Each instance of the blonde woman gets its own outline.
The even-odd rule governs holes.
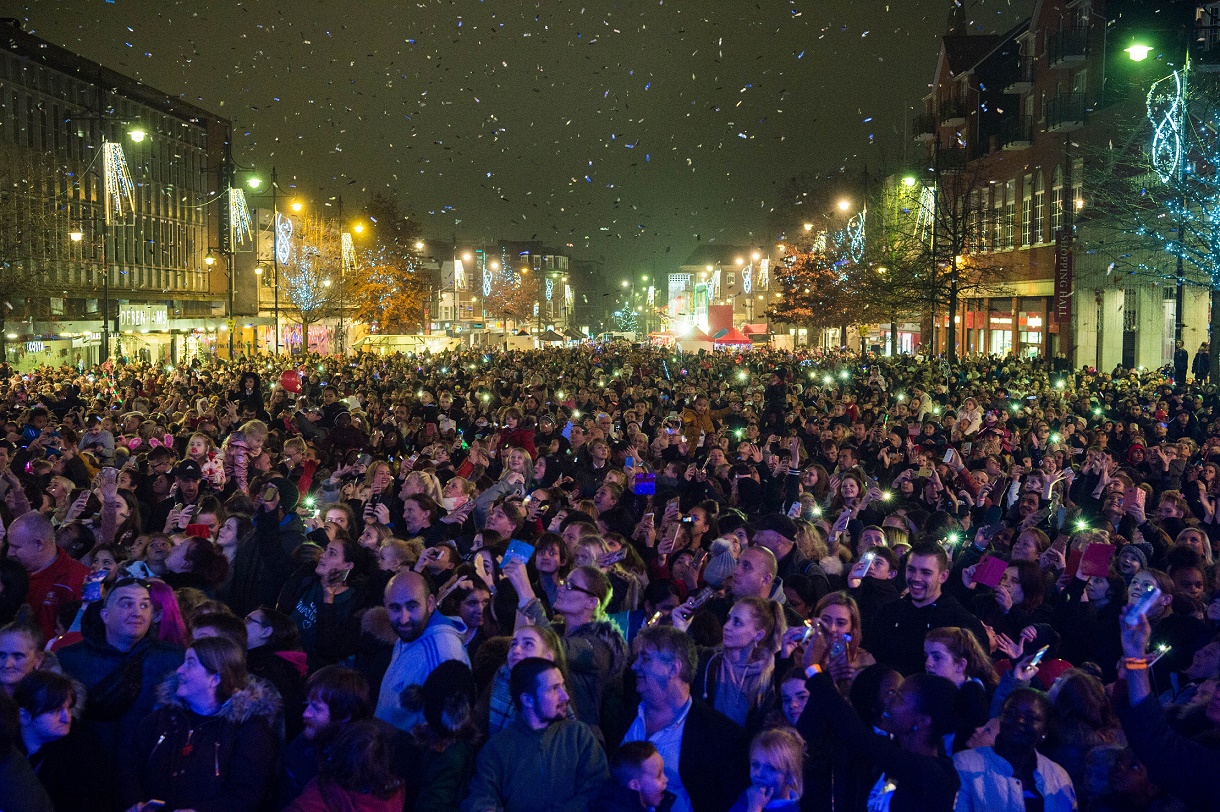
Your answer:
[[[701,650],[699,668],[692,686],[692,693],[741,726],[749,729],[773,703],[774,693],[773,676],[776,656],[787,628],[782,606],[774,601],[752,597],[738,600],[733,606],[723,629],[723,642],[718,648]],[[673,626],[685,632],[690,624],[690,614],[680,606],[673,611]]]

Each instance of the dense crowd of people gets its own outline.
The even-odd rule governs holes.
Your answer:
[[[0,526],[0,810],[60,810],[341,810],[449,812],[817,812],[821,810],[1171,810],[1220,808],[1220,591],[1211,536],[1220,532],[1220,397],[1201,369],[1101,372],[1033,359],[975,357],[950,366],[939,359],[765,351],[697,353],[616,343],[529,351],[195,362],[184,366],[0,371]]]

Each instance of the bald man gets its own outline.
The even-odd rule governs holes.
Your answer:
[[[446,616],[436,610],[436,600],[423,576],[413,571],[401,571],[385,586],[384,605],[391,624],[399,639],[394,646],[390,663],[381,683],[375,716],[406,732],[423,721],[422,706],[416,711],[403,708],[402,693],[413,686],[421,686],[429,675],[441,662],[457,660],[470,665],[464,645],[465,624],[459,619]]]
[[[55,636],[56,616],[60,606],[81,599],[84,580],[89,573],[89,568],[69,556],[67,552],[56,545],[53,526],[45,516],[33,511],[24,514],[13,521],[7,530],[8,556],[22,565],[27,571],[29,579],[26,601],[32,608],[35,620],[47,640]]]

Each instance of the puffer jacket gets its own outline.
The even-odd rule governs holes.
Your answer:
[[[121,758],[119,779],[120,797],[124,807],[152,799],[165,800],[167,809],[191,809],[197,812],[253,812],[261,807],[274,777],[279,742],[273,728],[282,709],[281,699],[269,682],[252,676],[246,685],[225,701],[214,715],[204,717],[194,713],[176,694],[178,680],[175,674],[159,686],[159,707],[140,724],[132,749]]]

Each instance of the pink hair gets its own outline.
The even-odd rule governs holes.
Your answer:
[[[149,590],[151,602],[160,613],[160,620],[156,625],[156,635],[158,639],[186,648],[189,642],[186,625],[183,618],[173,589],[165,581],[155,579],[150,582]]]

